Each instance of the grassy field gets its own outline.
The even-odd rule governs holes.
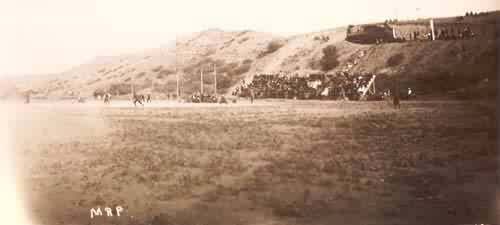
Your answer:
[[[202,105],[133,108],[75,105],[21,105],[17,107],[10,128],[15,136],[15,147],[20,177],[24,187],[25,198],[34,218],[41,224],[94,225],[114,224],[125,225],[160,224],[194,225],[299,224],[445,224],[494,223],[498,222],[497,197],[497,129],[494,103],[447,101],[404,101],[400,110],[394,110],[385,102],[267,101],[254,104]],[[90,219],[90,208],[119,205],[126,209],[120,217]]]

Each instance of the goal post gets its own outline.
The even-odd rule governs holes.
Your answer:
[[[430,21],[430,25],[432,38],[433,42],[435,39],[435,32],[434,25],[434,21],[432,18]]]

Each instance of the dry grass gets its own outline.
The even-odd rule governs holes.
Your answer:
[[[490,117],[495,108],[468,102],[404,102],[401,111],[393,110],[383,102],[285,102],[262,102],[252,106],[242,104],[216,107],[136,108],[53,107],[49,109],[34,105],[24,108],[15,131],[21,165],[27,165],[22,178],[27,181],[26,192],[32,204],[33,214],[45,224],[89,224],[89,208],[99,205],[113,206],[120,204],[126,209],[125,217],[106,220],[116,224],[205,224],[209,225],[242,224],[329,224],[333,221],[343,221],[355,224],[380,224],[465,223],[478,221],[494,223],[495,215],[490,211],[492,195],[497,187],[490,178],[495,176],[496,160],[487,160],[496,154],[496,117]]]

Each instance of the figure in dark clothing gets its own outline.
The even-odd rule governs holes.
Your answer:
[[[411,88],[408,88],[407,95],[407,99],[410,99],[414,97],[414,94]]]
[[[29,104],[30,102],[30,92],[29,91],[25,93],[25,104]]]
[[[456,31],[455,28],[452,27],[450,30],[450,35],[449,35],[451,40],[456,40],[457,39],[456,35]]]
[[[143,101],[144,103],[144,95],[136,95],[134,92],[133,97],[133,99],[132,99],[134,106],[137,106],[137,103],[139,103],[143,106],[144,106]]]
[[[399,82],[396,77],[396,80],[394,82],[393,99],[393,104],[395,108],[399,109],[400,107],[400,96],[398,95],[400,95],[399,91],[400,93],[399,86]]]
[[[464,38],[469,38],[473,35],[472,34],[471,30],[469,26],[466,26],[464,29]]]
[[[151,102],[151,94],[147,94],[146,102],[149,103]]]
[[[111,99],[111,94],[109,93],[105,93],[104,96],[104,102],[105,104],[109,104]]]
[[[249,89],[250,93],[250,100],[252,104],[253,104],[253,103],[255,96],[254,92],[252,88]]]
[[[441,32],[441,40],[447,40],[447,30],[445,29],[444,28]]]
[[[220,95],[219,104],[227,104],[228,103],[224,95],[222,95],[221,97]]]

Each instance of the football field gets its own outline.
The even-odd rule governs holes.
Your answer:
[[[498,221],[496,180],[497,164],[497,126],[494,103],[459,101],[404,101],[398,111],[387,102],[299,101],[257,100],[253,105],[243,99],[237,103],[221,104],[203,104],[154,101],[144,106],[135,107],[128,101],[116,101],[108,105],[98,102],[77,103],[35,102],[28,104],[0,103],[8,115],[8,126],[12,141],[12,151],[27,211],[38,224],[102,224],[140,225],[145,224],[211,225],[296,224],[328,225],[334,221],[338,224],[449,224],[494,223]],[[90,218],[90,211],[100,207],[104,215]],[[113,208],[113,217],[106,216],[105,207]],[[124,209],[119,218],[114,210],[118,205]]]

